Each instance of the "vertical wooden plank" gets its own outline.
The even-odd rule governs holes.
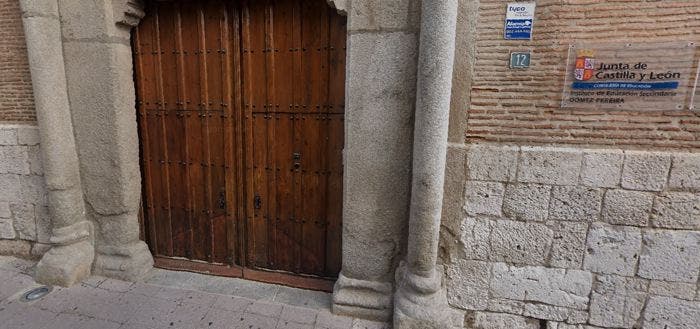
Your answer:
[[[346,18],[331,11],[329,29],[329,55],[328,104],[327,113],[339,113],[338,115],[326,114],[326,153],[327,161],[325,169],[326,177],[326,189],[327,201],[325,205],[326,211],[326,263],[325,276],[336,277],[341,269],[342,239],[342,179],[343,175],[342,152],[344,145],[344,110],[346,37],[347,33]]]
[[[203,4],[199,3],[196,9],[197,16],[198,38],[198,48],[195,53],[199,57],[200,83],[200,103],[198,103],[198,114],[201,124],[201,139],[202,151],[199,166],[201,169],[201,209],[199,212],[199,229],[202,235],[194,237],[202,240],[202,244],[204,260],[211,262],[212,258],[212,221],[211,221],[212,207],[211,201],[212,197],[211,170],[210,169],[211,161],[210,156],[208,108],[209,96],[209,90],[208,69],[206,51],[206,35],[205,8]]]
[[[306,99],[304,93],[304,81],[303,76],[304,58],[303,54],[304,50],[304,45],[302,39],[302,21],[304,14],[304,9],[301,1],[295,1],[292,20],[293,30],[292,38],[294,47],[293,50],[293,70],[292,74],[294,105],[291,111],[290,119],[292,120],[293,142],[294,151],[300,153],[302,142],[301,138],[302,130],[297,126],[303,112],[306,108]],[[294,197],[291,204],[293,215],[293,237],[294,242],[293,259],[294,264],[293,271],[297,273],[301,271],[302,261],[302,243],[303,235],[301,219],[303,215],[301,211],[301,206],[302,184],[300,170],[296,165],[292,170],[292,188]]]
[[[170,189],[167,146],[167,131],[165,119],[164,96],[163,67],[163,63],[162,56],[164,51],[161,45],[160,6],[157,6],[155,12],[155,64],[155,75],[157,79],[157,99],[155,105],[155,128],[150,130],[156,132],[158,148],[153,148],[158,150],[157,156],[160,167],[159,173],[161,185],[160,196],[160,208],[157,216],[160,222],[161,236],[165,238],[159,240],[163,241],[161,245],[164,256],[173,256],[172,226],[171,205],[169,191]]]
[[[328,22],[328,10],[317,2],[304,2],[304,19],[309,19],[311,24],[302,24],[302,42],[304,51],[305,63],[303,70],[304,78],[304,94],[305,102],[309,108],[307,114],[302,115],[302,120],[296,122],[302,125],[302,171],[301,175],[303,196],[301,210],[303,215],[301,244],[303,249],[301,270],[307,274],[322,274],[325,266],[325,229],[323,229],[321,208],[325,193],[321,193],[320,181],[318,173],[322,160],[322,143],[318,115],[325,106],[327,98],[327,62]]]
[[[273,226],[273,232],[270,238],[273,261],[272,268],[282,270],[291,271],[293,267],[292,254],[294,245],[293,234],[294,223],[291,221],[293,217],[293,197],[291,175],[292,156],[294,152],[292,125],[288,113],[293,106],[293,83],[289,83],[293,75],[293,13],[295,1],[276,2],[272,8],[272,19],[269,25],[270,33],[268,37],[272,42],[272,46],[268,49],[271,57],[270,74],[272,83],[269,92],[272,104],[270,120],[273,120],[274,134],[270,136],[273,182],[270,186],[271,193],[275,195],[275,202],[270,219]]]
[[[267,247],[268,258],[264,268],[274,268],[275,264],[276,252],[275,246],[276,240],[276,222],[275,218],[277,202],[275,166],[275,155],[278,151],[276,147],[276,124],[274,118],[274,114],[276,102],[276,77],[274,73],[276,69],[275,52],[275,32],[274,25],[277,18],[275,14],[277,6],[275,2],[267,2],[265,6],[265,17],[264,28],[265,38],[262,52],[265,58],[266,94],[266,104],[262,106],[265,110],[265,117],[267,124],[267,144],[266,149],[267,153],[265,167],[265,172],[267,184],[267,194],[264,217],[266,223]]]
[[[208,96],[207,109],[210,184],[211,184],[209,199],[211,230],[211,261],[218,263],[226,262],[228,253],[228,240],[225,203],[227,196],[225,171],[226,163],[225,149],[227,140],[224,128],[226,122],[225,117],[224,104],[229,101],[224,94],[224,89],[226,85],[224,81],[224,67],[222,49],[224,39],[223,35],[224,9],[223,2],[211,2],[206,5],[205,15],[206,55]]]
[[[268,200],[267,195],[267,175],[265,170],[267,162],[267,131],[268,127],[265,116],[267,77],[265,73],[265,57],[262,51],[265,47],[265,3],[258,1],[253,2],[245,2],[243,25],[244,45],[243,53],[245,74],[244,79],[246,93],[245,106],[251,122],[249,136],[250,155],[251,161],[249,179],[250,185],[248,199],[250,212],[248,218],[247,232],[248,246],[248,258],[251,266],[266,266],[268,261],[268,254],[267,223],[264,218]],[[256,198],[260,202],[255,202]]]
[[[191,176],[189,163],[191,158],[190,151],[190,146],[188,137],[190,130],[191,115],[188,104],[186,102],[191,86],[192,82],[187,79],[187,59],[185,55],[187,49],[184,44],[183,33],[183,16],[181,3],[176,4],[176,24],[175,28],[176,40],[176,46],[175,53],[177,61],[177,67],[179,92],[179,97],[174,105],[179,123],[178,127],[182,132],[179,141],[183,148],[183,153],[177,164],[182,169],[181,183],[181,187],[175,192],[180,194],[183,202],[182,207],[182,243],[184,247],[184,251],[183,256],[190,259],[192,258],[193,242],[192,203],[193,203]]]
[[[201,63],[199,51],[200,45],[199,5],[194,2],[182,2],[180,11],[182,44],[182,55],[184,63],[184,76],[187,86],[183,106],[187,133],[185,137],[188,148],[187,160],[188,174],[188,187],[189,203],[188,220],[190,227],[190,242],[189,259],[206,260],[205,240],[207,221],[204,211],[204,193],[203,147],[203,126],[200,108],[202,101],[202,81]]]
[[[232,13],[229,5],[223,4],[221,10],[223,15],[221,21],[221,46],[220,53],[222,65],[222,82],[223,88],[222,105],[224,124],[224,159],[225,163],[224,172],[225,196],[225,230],[227,245],[226,243],[225,262],[232,265],[235,261],[235,256],[237,252],[235,212],[237,194],[236,185],[236,178],[235,174],[237,170],[235,163],[235,135],[233,106],[234,100],[234,79],[232,65],[233,58],[231,54],[231,36],[232,30],[231,25]]]
[[[148,244],[153,254],[158,254],[157,245],[157,237],[155,227],[155,206],[152,176],[153,159],[149,145],[150,140],[148,128],[148,113],[147,108],[153,100],[153,91],[156,87],[152,77],[153,64],[152,60],[153,45],[152,41],[153,23],[152,15],[148,15],[134,31],[134,39],[135,51],[134,53],[135,63],[137,102],[138,119],[141,154],[141,159],[143,174],[143,186],[144,194],[141,207],[145,207],[144,216],[144,224],[146,231]]]
[[[177,111],[180,95],[180,80],[177,53],[177,10],[177,3],[161,3],[159,7],[159,29],[161,68],[163,121],[165,128],[165,143],[167,156],[166,165],[167,169],[168,195],[170,203],[171,236],[173,249],[173,256],[186,257],[188,234],[186,195],[181,191],[185,189],[186,173],[185,167],[181,164],[185,157],[185,148],[183,142],[184,120]]]
[[[233,254],[236,259],[236,264],[243,265],[245,261],[245,256],[243,252],[246,248],[245,241],[246,195],[246,152],[247,148],[245,144],[246,121],[245,118],[246,114],[243,105],[242,62],[241,53],[241,14],[240,3],[233,3],[229,5],[230,13],[229,52],[231,60],[232,104],[231,104],[234,126],[234,173],[235,203],[230,207],[233,211],[235,226],[235,231],[231,233],[235,235],[235,254]]]

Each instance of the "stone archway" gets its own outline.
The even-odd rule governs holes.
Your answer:
[[[59,0],[41,1],[21,0],[38,112],[44,156],[53,225],[52,248],[39,264],[38,279],[55,284],[70,285],[88,274],[92,265],[92,273],[128,280],[137,280],[152,268],[153,260],[148,248],[139,238],[138,211],[141,192],[130,32],[144,14],[141,0]],[[344,151],[343,234],[343,258],[341,274],[334,291],[333,310],[338,313],[387,321],[394,312],[393,298],[395,274],[400,259],[411,253],[407,245],[412,163],[430,168],[435,163],[414,161],[413,144],[421,0],[405,0],[388,2],[372,1],[328,0],[329,4],[349,16],[346,83],[346,142]],[[434,202],[429,213],[423,214],[419,208],[416,216],[428,215],[424,225],[430,229],[424,238],[426,248],[436,245]],[[434,282],[428,287],[420,287],[421,277],[413,275],[413,263],[409,263],[409,272],[401,271],[400,283],[407,279],[412,289],[426,288],[431,297]],[[429,14],[445,14],[456,2],[443,6],[428,0]],[[427,174],[424,178],[440,184],[430,187],[440,190],[442,175]],[[416,259],[427,267],[435,260],[430,255]],[[441,89],[434,95],[428,89],[422,96],[445,97]],[[450,28],[449,21],[438,28]],[[435,106],[444,106],[442,98]],[[419,217],[416,229],[423,223]]]

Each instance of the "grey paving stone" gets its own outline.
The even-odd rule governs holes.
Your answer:
[[[14,312],[0,321],[0,329],[42,329],[50,327],[50,325],[56,318],[58,314],[32,306],[27,306]]]
[[[119,280],[111,279],[105,279],[99,284],[98,288],[114,292],[125,292],[129,291],[133,283]]]
[[[151,276],[143,282],[161,286],[172,287],[176,287],[187,288],[191,286],[189,281],[193,279],[195,275],[193,273],[176,271],[170,271],[159,269],[153,269]]]
[[[118,329],[122,324],[120,323],[103,320],[75,314],[64,314],[66,313],[57,315],[55,320],[51,322],[51,329]]]
[[[227,311],[232,312],[243,312],[251,305],[256,301],[246,298],[234,296],[225,296],[217,296],[217,298],[213,305],[213,308]]]
[[[168,324],[172,323],[172,327],[177,328],[196,328],[199,324],[206,316],[211,308],[210,306],[190,304],[177,304],[172,310],[170,310],[167,316]]]
[[[217,309],[210,309],[203,319],[199,323],[199,328],[216,329],[227,329],[232,328],[233,324],[237,324],[241,322],[241,318],[243,318],[243,314],[239,312],[233,312]]]
[[[349,317],[341,316],[332,314],[327,310],[321,310],[318,315],[316,322],[315,329],[350,329],[353,323],[353,319]]]
[[[283,306],[281,304],[265,302],[266,301],[257,301],[252,304],[248,306],[245,312],[250,313],[256,314],[268,317],[279,317],[282,311]]]
[[[138,301],[131,299],[127,299],[127,302],[133,303],[133,312],[131,317],[126,323],[145,325],[153,327],[165,326],[169,324],[171,311],[178,305],[174,302],[156,298],[142,296]]]
[[[276,328],[279,329],[314,329],[313,324],[307,324],[299,323],[283,320],[279,320],[279,321]]]
[[[316,321],[316,318],[318,314],[318,310],[316,310],[300,307],[285,305],[280,315],[280,320],[285,321],[294,322],[302,324],[309,324],[313,325]]]
[[[204,291],[225,295],[231,295],[258,300],[273,300],[280,286],[249,281],[239,279],[218,277],[208,283],[209,284],[201,289]]]
[[[164,288],[159,291],[158,295],[154,296],[155,297],[160,298],[180,304],[185,303],[199,305],[203,305],[208,307],[212,306],[218,297],[218,295],[210,293],[192,290],[169,288]]]
[[[249,313],[246,313],[241,316],[241,320],[236,325],[231,327],[237,329],[272,329],[276,328],[278,322],[278,318],[274,318],[266,317],[261,315]]]
[[[355,319],[351,327],[353,329],[390,329],[391,327],[390,323],[372,321],[360,319]]]
[[[331,294],[323,292],[299,289],[290,287],[280,286],[273,300],[273,301],[295,306],[317,309],[330,309],[331,305]]]

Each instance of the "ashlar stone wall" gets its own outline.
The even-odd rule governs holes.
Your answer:
[[[38,130],[37,126],[25,124],[0,124],[0,254],[11,254],[21,256],[40,256],[47,250],[51,226],[50,219],[48,213],[46,191],[41,161]]]
[[[700,154],[555,147],[512,146],[499,144],[474,144],[465,146],[466,180],[464,187],[462,217],[455,221],[443,223],[442,242],[449,302],[452,306],[467,311],[465,326],[469,328],[585,329],[598,328],[699,328],[700,317]]]

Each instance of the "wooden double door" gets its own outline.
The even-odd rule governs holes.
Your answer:
[[[249,278],[323,289],[331,287],[326,280],[336,277],[340,269],[342,201],[342,152],[344,141],[344,99],[346,19],[327,6],[326,0],[217,1],[152,1],[148,3],[146,16],[134,31],[133,46],[143,181],[143,231],[158,266]]]

